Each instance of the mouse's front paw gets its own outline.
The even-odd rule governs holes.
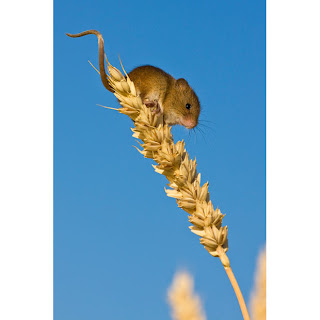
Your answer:
[[[158,101],[159,100],[152,100],[152,101],[148,99],[146,99],[142,102],[147,106],[145,107],[152,108],[151,112],[157,114],[161,113],[161,109],[159,104]]]

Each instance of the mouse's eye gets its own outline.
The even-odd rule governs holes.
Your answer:
[[[188,103],[187,102],[186,107],[188,110],[191,108],[191,105]]]

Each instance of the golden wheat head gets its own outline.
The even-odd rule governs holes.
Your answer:
[[[227,240],[227,227],[222,225],[223,215],[218,208],[214,209],[212,202],[210,200],[208,189],[208,182],[201,186],[201,176],[196,169],[196,160],[190,159],[183,140],[174,143],[171,131],[171,127],[163,122],[163,117],[155,115],[150,109],[145,106],[136,91],[134,84],[126,74],[126,77],[117,69],[107,61],[109,74],[107,79],[114,90],[114,95],[118,98],[119,102],[122,107],[117,110],[121,113],[128,115],[134,122],[133,137],[140,139],[142,143],[138,142],[142,149],[137,149],[144,157],[153,159],[158,165],[153,165],[156,172],[165,175],[169,182],[170,189],[165,190],[168,196],[176,199],[178,206],[189,214],[189,220],[192,224],[191,231],[201,237],[200,242],[211,255],[216,257],[219,256],[224,266],[229,267],[229,261],[225,253],[228,249]]]

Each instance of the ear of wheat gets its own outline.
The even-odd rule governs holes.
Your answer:
[[[208,181],[201,186],[201,174],[196,171],[196,160],[192,160],[186,150],[184,141],[179,141],[175,144],[171,132],[171,127],[164,123],[163,116],[157,115],[144,105],[135,88],[134,84],[130,79],[125,71],[126,77],[117,69],[110,64],[106,58],[109,75],[107,75],[108,81],[114,92],[121,106],[117,111],[128,116],[133,120],[134,126],[132,129],[134,137],[142,141],[142,143],[137,141],[141,148],[135,148],[146,158],[153,159],[157,164],[153,166],[156,172],[160,174],[165,175],[168,180],[170,189],[165,189],[166,195],[176,199],[178,206],[189,214],[190,228],[192,232],[200,237],[200,242],[209,253],[215,257],[219,257],[225,269],[236,294],[245,320],[249,320],[249,315],[241,292],[230,266],[230,262],[226,254],[228,247],[227,235],[228,231],[227,226],[222,226],[224,214],[222,214],[219,208],[214,208],[209,196],[208,187]]]
[[[142,143],[138,142],[141,148],[136,148],[144,157],[153,159],[158,165],[153,165],[156,172],[165,175],[169,182],[170,189],[164,189],[168,196],[176,199],[178,206],[189,214],[189,221],[193,224],[190,228],[192,232],[200,236],[200,242],[211,255],[216,257],[220,257],[225,266],[231,266],[225,253],[228,249],[227,234],[227,226],[222,227],[222,221],[224,216],[218,208],[214,208],[209,196],[208,187],[208,181],[201,186],[201,174],[196,172],[196,160],[192,160],[186,150],[184,141],[179,141],[175,144],[171,132],[171,127],[163,123],[163,118],[152,113],[152,111],[143,104],[140,97],[137,94],[133,83],[128,77],[124,77],[119,70],[113,67],[109,63],[108,68],[109,73],[108,80],[115,92],[114,93],[118,99],[122,107],[118,109],[119,112],[127,115],[134,121],[133,137],[140,139]]]

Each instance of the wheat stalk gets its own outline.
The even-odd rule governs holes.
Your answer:
[[[200,297],[196,295],[193,291],[193,280],[189,273],[185,272],[178,272],[174,277],[173,282],[171,286],[168,291],[168,300],[172,310],[171,314],[174,320],[206,320],[205,314],[202,309]]]
[[[224,267],[236,294],[245,320],[249,320],[249,315],[241,292],[230,266],[230,262],[226,254],[228,248],[227,231],[227,226],[222,226],[223,215],[219,208],[214,208],[209,196],[208,187],[208,181],[201,186],[201,174],[196,171],[196,160],[190,159],[189,155],[185,148],[184,140],[174,143],[171,131],[171,127],[163,122],[163,117],[155,114],[148,108],[143,103],[135,88],[134,84],[124,70],[126,77],[117,69],[110,64],[106,58],[109,75],[107,75],[108,81],[120,103],[122,107],[117,110],[121,113],[129,116],[134,121],[133,137],[140,139],[143,143],[138,142],[141,148],[136,148],[144,157],[153,159],[158,165],[153,165],[156,172],[165,175],[169,182],[170,189],[164,189],[168,196],[176,199],[178,206],[189,214],[190,227],[191,231],[200,237],[200,242],[209,253],[215,257],[219,257]]]

